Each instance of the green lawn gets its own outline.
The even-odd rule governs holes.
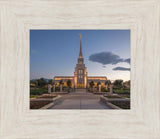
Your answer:
[[[30,95],[30,98],[34,98],[38,96],[36,95]]]
[[[112,90],[116,93],[130,93],[130,90],[129,89],[127,90],[115,89]]]
[[[130,94],[126,95],[128,94],[124,95],[120,95],[125,98],[130,98]]]
[[[121,98],[121,96],[117,96],[109,95],[104,95],[104,97],[109,98]]]
[[[43,93],[47,93],[47,88],[37,88],[35,89],[30,89],[30,95],[42,95]]]

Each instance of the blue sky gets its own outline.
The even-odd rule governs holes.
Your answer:
[[[125,63],[126,59],[130,59],[130,30],[30,30],[30,79],[36,79],[42,77],[51,79],[55,76],[73,76],[75,67],[77,63],[77,59],[79,55],[80,43],[80,39],[79,34],[82,34],[82,50],[85,64],[87,68],[88,76],[107,76],[108,79],[113,80],[117,79],[130,80],[130,63],[126,62]]]

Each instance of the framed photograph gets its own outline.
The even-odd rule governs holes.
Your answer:
[[[30,109],[130,109],[130,30],[30,30]],[[81,38],[83,33],[83,39]],[[74,47],[77,45],[79,47]]]
[[[56,1],[58,0],[44,1],[40,0],[34,1],[11,1],[7,0],[0,2],[0,86],[0,138],[5,139],[21,139],[66,138],[68,139],[109,138],[151,138],[160,139],[160,71],[160,49],[159,45],[160,31],[160,4],[158,0],[143,1],[124,0],[112,1],[108,0],[94,1]]]

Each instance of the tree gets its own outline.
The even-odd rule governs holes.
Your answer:
[[[37,80],[38,84],[38,86],[42,87],[46,85],[47,85],[47,81],[43,78],[41,78]]]
[[[97,86],[101,85],[101,82],[99,82],[98,81]]]
[[[125,81],[123,85],[125,87],[123,88],[128,88],[129,90],[130,86],[130,80],[126,81]]]
[[[54,85],[55,84],[53,80],[51,78],[51,81],[50,79],[48,83],[52,85]]]
[[[111,82],[112,81],[108,80],[105,82],[106,88],[106,92],[108,90],[108,86],[112,85],[111,84]]]
[[[60,80],[59,84],[63,84],[63,80]]]
[[[122,87],[123,81],[124,80],[118,79],[120,80],[115,80],[114,83],[115,86]]]
[[[130,86],[130,80],[129,80],[125,82],[126,84]]]
[[[107,86],[111,85],[111,81],[109,80],[108,79],[105,83],[105,85],[109,85]]]
[[[71,80],[68,80],[67,82],[67,86],[70,87],[71,87],[72,83],[71,84]]]
[[[70,92],[70,88],[72,84],[70,79],[69,81],[68,79],[67,84],[68,88],[68,92]]]
[[[90,87],[93,87],[94,85],[94,81],[91,81],[90,83]]]
[[[90,82],[90,86],[91,88],[93,93],[93,91],[94,81],[92,81]]]
[[[36,80],[30,80],[30,84],[32,84],[36,85]]]

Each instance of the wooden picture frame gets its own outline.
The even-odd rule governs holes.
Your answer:
[[[44,1],[40,0],[34,1],[30,0],[26,1],[20,1],[16,0],[12,1],[6,0],[0,2],[0,88],[0,137],[3,139],[13,138],[14,139],[21,138],[19,139],[28,138],[32,139],[47,138],[106,138],[160,138],[160,53],[160,45],[159,41],[160,35],[160,4],[158,0],[143,0],[139,1],[129,0],[123,0],[113,1],[109,0],[93,1],[85,1],[81,0],[77,1],[68,1],[48,0]],[[30,64],[29,29],[131,29],[131,110],[29,110],[29,84]]]

